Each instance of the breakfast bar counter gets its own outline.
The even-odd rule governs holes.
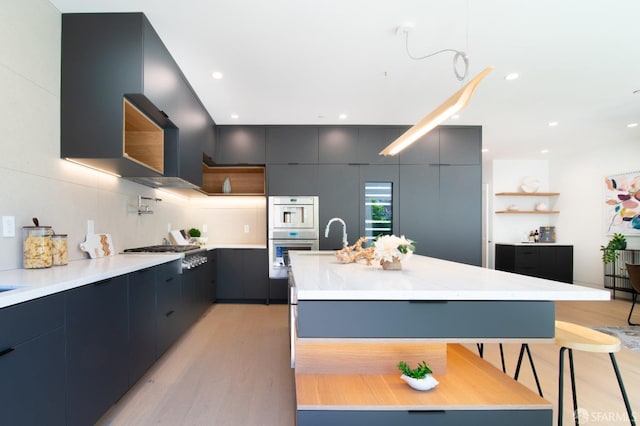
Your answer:
[[[609,300],[609,292],[414,255],[404,263],[401,271],[384,271],[377,263],[369,266],[362,263],[340,264],[332,252],[291,252],[292,303],[290,307],[292,363],[296,379],[298,424],[421,424],[428,420],[430,424],[551,424],[553,415],[550,403],[456,343],[469,342],[539,341],[553,343],[556,300]],[[396,364],[402,360],[412,366],[421,361],[428,362],[441,385],[425,393],[413,390],[400,380]]]

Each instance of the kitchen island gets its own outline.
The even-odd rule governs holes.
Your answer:
[[[379,265],[341,264],[329,252],[291,253],[292,304],[291,308],[292,364],[296,370],[298,425],[333,424],[421,424],[428,420],[432,424],[512,424],[529,425],[552,424],[551,404],[456,343],[463,342],[554,341],[555,300],[609,300],[609,292],[414,255],[404,266],[402,271],[383,271]],[[420,392],[412,390],[400,380],[396,366],[400,359],[412,364],[426,359],[441,385],[430,391]]]

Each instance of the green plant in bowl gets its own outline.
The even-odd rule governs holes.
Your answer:
[[[624,235],[619,233],[614,233],[614,234],[606,246],[601,246],[600,249],[603,253],[602,254],[602,260],[604,264],[607,264],[615,261],[619,256],[618,250],[626,249],[627,243],[626,239]]]
[[[417,367],[415,369],[411,369],[406,362],[400,361],[398,365],[398,369],[406,376],[417,379],[424,379],[427,375],[432,373],[432,371],[425,361],[422,361],[422,363],[418,363]]]
[[[191,228],[188,232],[190,237],[194,238],[198,238],[201,237],[201,232],[199,229],[195,228]]]

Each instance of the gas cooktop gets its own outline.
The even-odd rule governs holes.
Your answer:
[[[126,249],[123,251],[126,253],[161,253],[165,252],[172,253],[181,253],[195,250],[199,250],[202,248],[197,245],[156,245],[152,246]]]

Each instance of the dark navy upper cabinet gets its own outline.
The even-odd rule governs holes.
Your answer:
[[[318,164],[318,128],[310,126],[283,126],[281,127],[272,127],[268,128],[267,139],[267,163],[272,164]]]
[[[400,164],[438,164],[440,161],[440,128],[436,128],[406,148],[398,154]]]
[[[143,13],[100,13],[96,14],[62,14],[61,70],[61,157],[73,159],[85,164],[126,177],[161,177],[178,178],[195,185],[201,185],[200,163],[206,139],[206,128],[212,121],[166,48]],[[145,116],[165,131],[160,152],[164,157],[164,170],[126,156],[123,140],[123,130],[129,131],[123,120],[125,97]]]
[[[229,165],[236,164],[264,164],[266,160],[266,128],[257,126],[218,126],[218,137],[214,159],[217,164]]]
[[[379,154],[382,150],[400,136],[407,129],[403,127],[390,127],[368,126],[359,128],[358,145],[358,159],[360,163],[369,164],[399,164],[398,156],[383,156]]]
[[[319,130],[319,164],[350,164],[359,163],[358,154],[358,128],[354,127],[321,127]]]
[[[481,165],[482,126],[441,126],[439,131],[440,143],[440,164],[465,165]]]

